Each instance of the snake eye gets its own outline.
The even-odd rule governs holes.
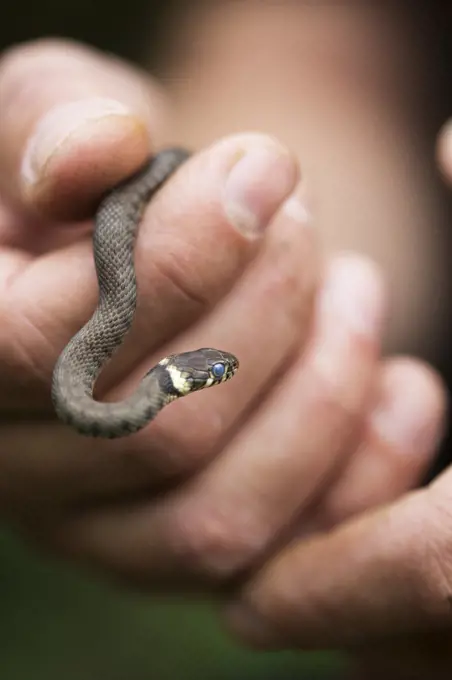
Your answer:
[[[212,367],[212,372],[213,376],[217,379],[219,379],[223,377],[225,373],[225,365],[222,363],[215,363]]]

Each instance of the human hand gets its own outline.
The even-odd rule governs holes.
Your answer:
[[[359,499],[342,495],[347,506],[378,503],[415,484],[433,454],[442,404],[436,381],[424,367],[402,361],[378,363],[383,297],[379,275],[370,264],[353,256],[339,258],[325,275],[299,193],[296,162],[275,141],[256,134],[230,137],[193,157],[166,185],[152,203],[139,230],[136,259],[140,296],[136,325],[121,354],[101,382],[102,396],[121,398],[151,364],[169,352],[204,345],[223,347],[238,355],[242,368],[233,381],[219,389],[190,396],[166,409],[150,427],[132,437],[112,442],[84,439],[53,419],[49,398],[51,372],[61,348],[93,311],[97,294],[90,239],[91,221],[80,219],[103,192],[142,163],[153,147],[171,139],[163,124],[167,115],[163,94],[154,83],[120,63],[65,43],[36,43],[7,54],[0,68],[0,164],[3,309],[0,339],[1,406],[3,410],[0,503],[3,515],[45,546],[146,587],[220,584],[256,563],[285,532],[297,531],[320,498],[325,500],[363,462],[385,460],[377,487]],[[363,423],[371,413],[391,413],[401,394],[400,386],[381,389],[401,373],[424,393],[423,412],[415,411],[415,428],[428,431],[414,458],[401,463],[397,444],[383,442],[371,425],[363,434]],[[334,514],[344,512],[343,502],[336,504]],[[315,296],[320,280],[324,291]]]
[[[451,519],[452,469],[448,469],[426,487],[404,495],[395,502],[389,503],[391,494],[382,493],[379,504],[375,489],[383,490],[384,486],[379,479],[378,466],[384,469],[384,456],[357,466],[357,472],[339,483],[339,493],[332,491],[314,512],[314,533],[308,521],[298,537],[271,559],[241,587],[234,602],[227,604],[226,619],[231,630],[249,644],[263,648],[340,648],[352,651],[358,662],[359,677],[408,679],[449,677],[452,658],[452,555],[450,547]],[[416,381],[407,362],[403,370],[400,362],[387,387],[399,370],[398,391],[400,401],[399,436],[403,432],[407,438],[405,444],[400,440],[392,451],[393,465],[397,448],[401,461],[431,447],[433,433],[440,423],[438,417],[444,408],[444,393],[439,383],[432,384],[433,374],[424,374],[425,384],[417,383],[421,376],[418,365]],[[448,124],[439,139],[439,161],[446,178],[452,183],[452,128]],[[430,427],[423,431],[416,426],[414,415],[416,410],[426,426],[430,417]],[[383,438],[388,446],[397,431],[383,428]],[[360,455],[355,454],[348,467],[353,469]],[[346,503],[347,494],[362,501]],[[376,416],[377,429],[386,423]],[[380,506],[372,511],[371,505]]]

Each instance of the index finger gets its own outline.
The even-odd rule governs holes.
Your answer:
[[[163,135],[167,114],[163,93],[155,81],[119,60],[74,43],[47,39],[15,47],[6,52],[0,60],[0,193],[6,202],[33,209],[52,217],[76,218],[90,211],[93,203],[102,193],[138,168],[144,161],[157,141],[158,131]]]

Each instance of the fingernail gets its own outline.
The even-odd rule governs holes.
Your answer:
[[[400,451],[422,455],[432,450],[437,444],[443,433],[442,428],[441,412],[439,408],[432,416],[432,409],[426,406],[425,394],[428,389],[422,374],[415,375],[412,370],[406,371],[403,364],[386,376],[379,402],[373,411],[370,418],[371,427],[381,438]]]
[[[294,160],[284,148],[271,143],[244,150],[244,155],[236,162],[230,171],[225,186],[223,199],[225,212],[232,225],[246,237],[251,239],[259,236],[284,199],[288,196],[293,189],[297,178],[297,168]]]
[[[376,268],[372,263],[361,257],[352,256],[340,256],[331,263],[319,300],[319,315],[320,323],[335,326],[336,333],[353,331],[362,335],[373,336],[378,332],[382,320],[383,304],[383,288],[380,276]]]
[[[29,186],[35,184],[42,176],[49,161],[62,147],[68,139],[72,139],[83,131],[87,123],[115,116],[130,117],[134,115],[120,102],[112,99],[102,98],[90,98],[59,105],[47,112],[37,125],[25,149],[21,168],[21,172],[24,183]]]

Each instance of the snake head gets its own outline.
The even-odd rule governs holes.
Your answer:
[[[202,348],[197,350],[169,356],[161,361],[160,365],[165,367],[167,372],[170,377],[174,394],[178,396],[184,396],[192,392],[219,384],[232,378],[238,369],[239,365],[238,359],[231,353],[211,348]]]
[[[234,376],[239,367],[238,359],[233,354],[220,350],[209,348],[202,348],[196,351],[203,357],[208,375],[205,387],[227,381]]]

